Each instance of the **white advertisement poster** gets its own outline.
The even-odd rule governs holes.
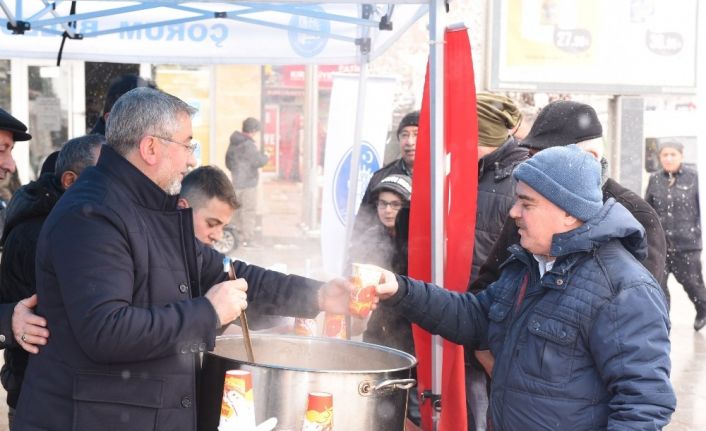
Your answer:
[[[696,72],[697,0],[540,0],[498,0],[493,3],[493,34],[491,84],[494,89],[527,89],[545,91],[601,92],[607,94],[686,93],[694,92],[696,85]]]
[[[347,204],[350,186],[349,179],[351,166],[356,114],[356,104],[359,80],[355,75],[334,75],[332,88],[324,164],[324,180],[322,206],[321,241],[323,264],[326,272],[340,275],[344,273],[343,262],[345,251],[346,225],[348,221]],[[386,138],[392,116],[392,104],[395,79],[385,77],[368,77],[366,88],[366,97],[361,137],[361,148],[356,199],[356,211],[372,174],[382,166]]]

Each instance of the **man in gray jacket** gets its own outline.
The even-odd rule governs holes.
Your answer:
[[[242,245],[247,247],[252,246],[256,223],[257,195],[257,188],[259,177],[259,169],[268,163],[269,157],[258,149],[253,138],[261,130],[260,123],[257,119],[250,117],[242,123],[242,132],[236,131],[230,136],[230,144],[226,154],[226,167],[230,170],[237,200],[241,205],[240,209],[235,213],[234,223],[239,232]]]

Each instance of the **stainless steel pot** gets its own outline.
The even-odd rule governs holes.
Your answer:
[[[225,336],[217,338],[215,351],[204,354],[200,396],[198,401],[199,431],[216,431],[219,422],[225,372],[230,369],[244,369],[252,373],[256,418],[258,424],[271,417],[277,417],[279,431],[301,431],[309,392],[321,391],[333,393],[334,427],[336,431],[386,430],[403,431],[404,427],[408,392],[416,383],[411,377],[411,370],[417,360],[407,353],[371,344],[324,338],[253,334],[252,341],[256,364],[247,363],[242,336]]]

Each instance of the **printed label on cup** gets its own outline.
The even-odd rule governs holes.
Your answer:
[[[354,287],[351,292],[351,296],[349,306],[349,310],[352,315],[359,318],[365,318],[370,314],[375,296],[375,289],[379,282],[382,274],[378,267],[371,265],[352,263],[352,280]]]
[[[334,338],[343,339],[347,339],[347,329],[345,317],[344,315],[333,314],[326,312],[324,318],[324,336]]]

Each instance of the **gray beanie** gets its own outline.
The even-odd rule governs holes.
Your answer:
[[[514,178],[525,183],[560,208],[582,221],[586,221],[596,215],[601,209],[603,205],[601,186],[601,167],[597,160],[589,153],[572,144],[564,147],[554,147],[543,150],[519,165],[513,173]]]

